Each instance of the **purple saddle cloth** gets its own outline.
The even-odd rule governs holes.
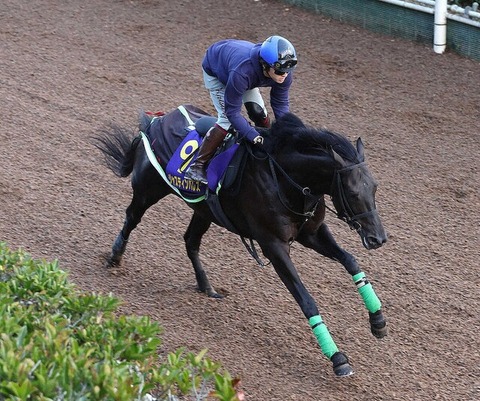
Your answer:
[[[203,137],[196,131],[194,124],[202,117],[209,115],[192,105],[185,105],[184,109],[188,114],[188,119],[183,112],[177,109],[163,116],[153,118],[144,133],[147,137],[156,159],[164,171],[169,183],[178,189],[182,195],[187,198],[203,196],[208,190],[217,191],[220,182],[239,145],[233,137],[225,141],[207,167],[208,186],[200,183],[185,179],[184,174],[188,167],[195,159],[197,155],[197,150],[201,144]]]

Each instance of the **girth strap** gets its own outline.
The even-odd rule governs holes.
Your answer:
[[[219,223],[230,231],[240,236],[241,240],[245,247],[249,253],[261,267],[267,266],[271,262],[265,263],[259,257],[254,244],[253,239],[249,238],[249,243],[247,243],[245,237],[241,236],[239,232],[232,222],[228,218],[223,211],[217,194],[213,192],[207,192],[207,195],[205,199],[211,211],[219,222]]]

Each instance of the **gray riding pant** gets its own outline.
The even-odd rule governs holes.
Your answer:
[[[209,91],[212,102],[218,114],[217,120],[217,124],[221,127],[226,130],[230,129],[231,124],[225,113],[225,104],[224,100],[225,90],[225,86],[215,77],[208,75],[203,69],[203,74],[205,86]],[[267,114],[267,110],[262,96],[261,96],[259,88],[255,88],[245,92],[242,98],[242,103],[253,102],[261,106],[265,113],[265,117]]]

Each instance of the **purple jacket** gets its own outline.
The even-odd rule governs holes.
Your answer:
[[[227,117],[240,136],[245,137],[251,141],[259,134],[241,114],[242,103],[242,97],[246,91],[258,87],[271,87],[270,96],[270,103],[276,119],[289,111],[289,89],[292,82],[292,73],[289,73],[284,82],[279,84],[264,75],[259,57],[260,48],[261,44],[254,44],[247,41],[228,39],[215,43],[208,48],[202,63],[203,68],[207,74],[218,78],[225,86],[225,112]]]

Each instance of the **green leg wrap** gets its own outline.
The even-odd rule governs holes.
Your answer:
[[[353,276],[353,280],[365,304],[365,305],[369,312],[374,313],[381,309],[381,303],[372,286],[368,281],[365,276],[365,272],[361,272]]]
[[[315,315],[310,318],[309,321],[310,326],[324,355],[326,355],[330,359],[338,350],[336,345],[320,315]]]

